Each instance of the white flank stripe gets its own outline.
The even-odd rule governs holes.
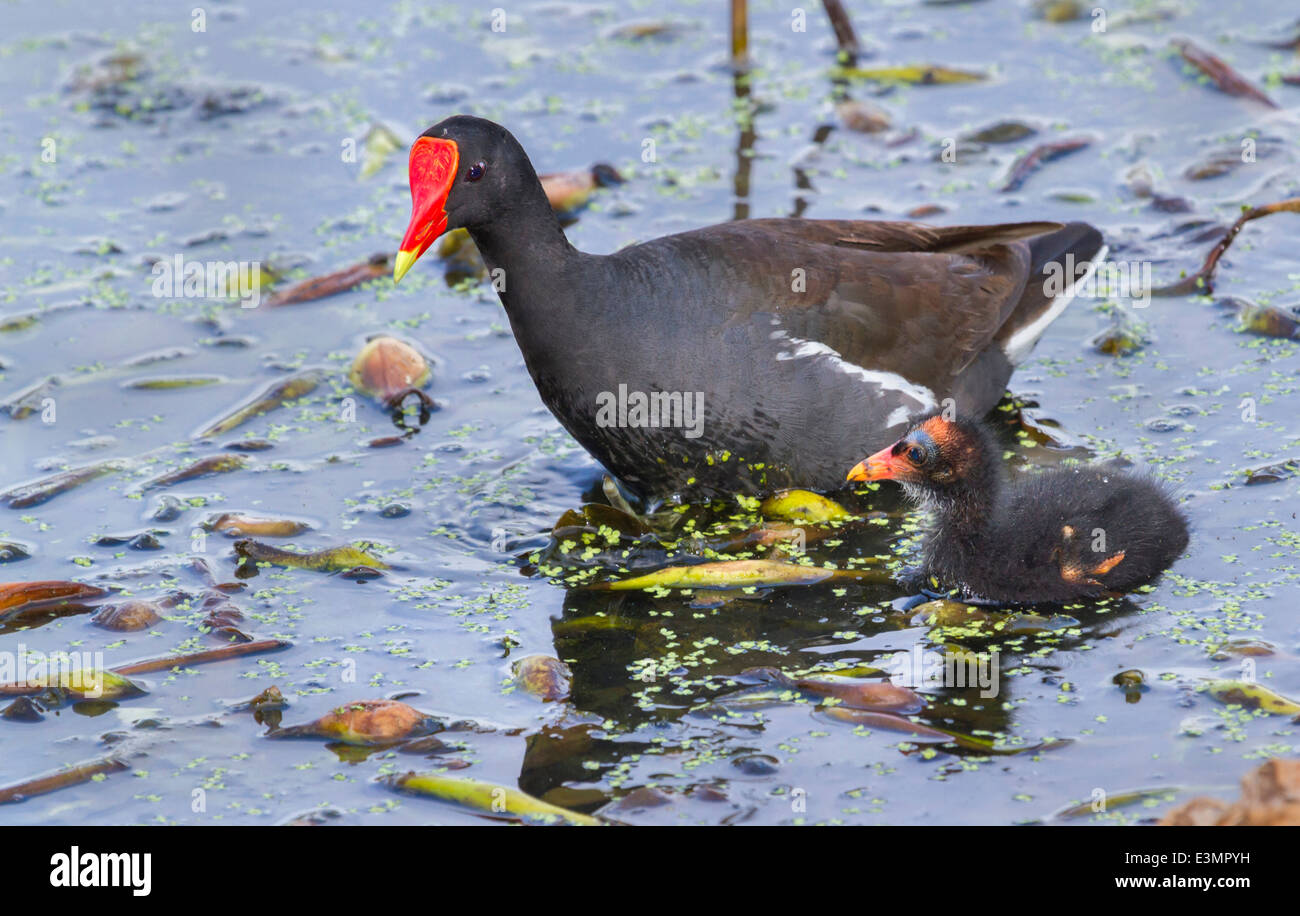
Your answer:
[[[938,405],[933,392],[923,386],[916,384],[893,372],[866,369],[846,361],[837,351],[823,343],[792,337],[781,329],[769,335],[771,339],[788,341],[792,346],[792,350],[782,350],[777,353],[777,360],[783,360],[822,357],[830,360],[836,369],[860,379],[876,388],[878,397],[885,397],[887,391],[897,392],[915,402],[916,407],[900,406],[891,412],[886,421],[888,427],[906,422],[912,414],[932,409]]]
[[[1071,285],[1068,291],[1056,299],[1045,312],[1032,322],[1014,333],[1008,340],[1004,348],[1005,355],[1013,366],[1018,365],[1029,353],[1050,324],[1055,320],[1073,300],[1077,286],[1090,276],[1105,258],[1109,247],[1103,244],[1081,276]]]

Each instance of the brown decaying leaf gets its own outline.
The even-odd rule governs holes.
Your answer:
[[[153,478],[140,485],[139,491],[144,492],[210,476],[240,470],[247,466],[249,460],[246,456],[235,453],[224,453],[199,459],[186,466]]]
[[[244,620],[244,614],[220,591],[212,590],[204,599],[197,610],[205,614],[200,625],[218,636],[244,643],[251,642],[252,638],[240,629]]]
[[[155,658],[112,668],[113,673],[123,675],[136,675],[219,661],[288,648],[293,644],[288,641],[279,639],[262,639],[249,642],[226,645],[212,649]]]
[[[95,603],[94,599],[108,595],[108,590],[99,587],[75,582],[45,580],[47,581],[21,582],[0,584],[0,617],[7,617],[40,607],[61,603]]]
[[[1088,147],[1093,141],[1088,137],[1075,137],[1041,144],[1035,147],[1028,153],[1019,158],[1012,166],[1005,181],[999,190],[1005,192],[1017,190],[1024,184],[1028,177],[1045,163]]]
[[[0,501],[11,508],[18,509],[29,508],[39,505],[54,497],[107,474],[124,468],[126,463],[116,460],[111,460],[56,473],[30,483],[18,485],[0,494]]]
[[[267,306],[276,307],[296,303],[310,302],[350,290],[368,281],[391,274],[391,255],[377,252],[364,262],[350,266],[334,273],[305,280],[272,295],[267,301]]]
[[[390,569],[391,567],[362,548],[350,545],[328,548],[308,553],[296,553],[260,543],[250,539],[241,539],[233,545],[237,555],[255,562],[265,562],[290,568],[302,568],[328,572],[339,572],[362,566],[377,569]]]
[[[310,737],[324,738],[360,746],[370,746],[391,744],[426,735],[441,726],[437,720],[400,701],[384,699],[356,701],[339,707],[310,723],[278,730],[267,736],[277,738]]]
[[[945,743],[954,742],[954,737],[949,734],[891,713],[846,707],[831,707],[820,710],[821,714],[829,718],[848,724],[870,728],[877,728],[909,734],[916,738],[923,738],[933,742]]]
[[[837,701],[838,705],[851,708],[899,714],[917,713],[926,706],[921,696],[909,688],[896,685],[887,680],[845,677],[829,674],[794,678],[775,668],[746,669],[744,675],[760,678],[780,685]]]
[[[1182,58],[1210,79],[1218,89],[1232,96],[1250,98],[1271,108],[1279,108],[1278,104],[1262,91],[1236,72],[1233,68],[1220,58],[1201,48],[1189,40],[1180,38],[1171,41],[1171,46],[1177,50]]]
[[[1300,826],[1300,761],[1274,758],[1266,762],[1242,778],[1241,798],[1232,803],[1204,796],[1194,798],[1171,811],[1160,821],[1160,826]]]
[[[598,163],[590,168],[544,174],[539,177],[551,208],[561,214],[572,214],[581,209],[590,199],[596,188],[607,187],[623,183],[624,179],[610,164]]]
[[[29,798],[90,781],[97,776],[120,772],[128,768],[128,763],[116,757],[108,756],[77,764],[0,788],[0,804],[23,801]]]

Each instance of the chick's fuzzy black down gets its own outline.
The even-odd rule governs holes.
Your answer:
[[[1188,545],[1187,522],[1163,485],[1149,477],[1096,467],[1030,473],[1006,483],[991,514],[991,527],[955,565],[945,561],[941,543],[930,559],[972,593],[995,600],[1023,603],[1067,601],[1099,595],[1107,591],[1124,592],[1149,581],[1167,569]],[[1063,570],[1075,571],[1074,581],[1064,576]]]

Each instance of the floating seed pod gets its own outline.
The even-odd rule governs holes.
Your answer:
[[[161,621],[162,617],[156,604],[149,601],[135,599],[105,606],[91,618],[91,622],[105,629],[126,632],[146,629]]]
[[[386,404],[399,394],[423,387],[429,380],[431,371],[424,357],[410,345],[394,337],[382,336],[368,341],[352,364],[349,379],[355,389]]]
[[[539,654],[527,656],[516,661],[512,666],[513,679],[523,690],[543,700],[550,701],[567,699],[570,694],[572,673],[568,665],[553,657]]]
[[[860,100],[846,99],[835,104],[836,115],[847,129],[863,133],[878,133],[889,129],[891,122],[888,114],[879,107]]]

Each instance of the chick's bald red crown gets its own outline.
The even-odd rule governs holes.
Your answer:
[[[968,452],[973,446],[967,442],[958,424],[940,414],[923,419],[915,425],[899,440],[860,462],[846,476],[847,481],[914,480],[922,476],[921,467],[937,455],[959,451]]]

